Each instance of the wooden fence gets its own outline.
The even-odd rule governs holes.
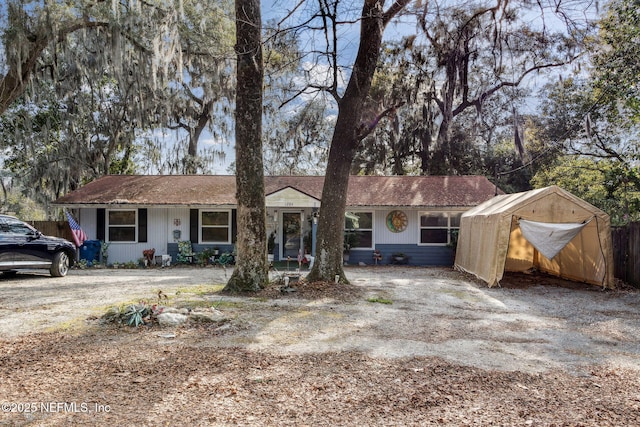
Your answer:
[[[44,234],[50,236],[61,237],[73,242],[73,236],[67,221],[26,221]]]
[[[612,238],[614,257],[614,273],[615,277],[635,286],[640,288],[640,222],[632,223],[626,226],[612,228]]]

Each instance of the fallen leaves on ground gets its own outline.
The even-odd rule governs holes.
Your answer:
[[[537,374],[491,371],[452,364],[436,358],[419,357],[398,359],[372,358],[357,352],[347,352],[293,355],[276,355],[237,348],[205,348],[185,343],[217,338],[207,329],[191,329],[177,334],[189,334],[190,340],[175,341],[163,339],[155,328],[126,329],[102,326],[77,335],[57,333],[31,335],[3,342],[0,360],[0,394],[4,402],[32,403],[52,402],[75,403],[75,408],[89,408],[85,412],[58,405],[59,412],[43,411],[40,405],[31,413],[3,412],[0,425],[32,424],[42,426],[75,425],[315,425],[497,425],[616,426],[640,424],[640,372],[595,367],[590,376],[578,377],[559,371]]]
[[[449,426],[617,426],[640,425],[640,370],[610,368],[605,365],[593,366],[590,375],[578,376],[559,370],[537,373],[498,371],[458,365],[434,357],[376,358],[354,351],[276,355],[271,352],[215,346],[221,334],[235,332],[200,326],[178,328],[170,334],[156,326],[135,328],[94,324],[79,333],[60,332],[33,334],[0,341],[0,394],[3,404],[0,425],[26,425],[49,426],[70,425],[213,426],[238,425],[386,426],[391,425],[414,426],[436,425]],[[281,286],[271,285],[252,297],[271,299],[291,298],[351,300],[363,297],[361,289],[354,285],[318,282],[293,284],[295,292],[282,292]]]
[[[350,284],[321,281],[312,282],[301,281],[292,283],[286,288],[282,283],[276,282],[271,283],[264,289],[252,295],[259,297],[272,299],[289,298],[299,298],[312,300],[324,298],[330,298],[339,301],[349,301],[361,297],[364,293],[362,288]]]

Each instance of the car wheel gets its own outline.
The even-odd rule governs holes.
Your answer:
[[[68,255],[62,251],[61,252],[57,252],[54,256],[53,262],[50,269],[50,274],[55,277],[64,277],[67,273],[69,269],[70,264]]]

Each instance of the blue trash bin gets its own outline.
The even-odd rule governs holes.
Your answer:
[[[101,243],[99,240],[86,240],[80,248],[80,254],[79,258],[86,260],[88,265],[91,265],[95,262],[99,262]]]

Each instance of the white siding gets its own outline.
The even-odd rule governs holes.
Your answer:
[[[156,249],[156,254],[160,255],[166,252],[166,235],[164,232],[164,224],[166,221],[166,209],[162,209],[148,208],[147,215],[148,226],[147,231],[148,241],[142,243],[110,242],[108,251],[109,255],[108,262],[112,263],[116,262],[123,263],[132,261],[137,262],[143,255],[143,251],[152,248]]]
[[[166,208],[165,218],[162,223],[162,228],[159,228],[157,232],[165,235],[167,243],[176,243],[180,240],[190,240],[190,208]],[[180,239],[174,239],[173,234],[174,230],[180,230]],[[152,222],[150,217],[149,224],[151,225]],[[163,249],[166,251],[166,244]],[[150,212],[153,209],[149,209]]]
[[[374,221],[375,225],[374,230],[374,240],[376,244],[420,244],[420,212],[463,212],[459,209],[452,210],[444,209],[416,209],[394,208],[386,210],[375,210]],[[386,217],[392,210],[401,210],[407,215],[408,223],[405,231],[397,233],[391,232],[386,225]]]
[[[154,208],[147,209],[148,221],[148,243],[111,243],[109,249],[109,263],[136,261],[142,257],[142,250],[154,248],[157,255],[167,254],[167,243],[175,243],[179,240],[189,240],[190,228],[190,208]],[[374,223],[373,238],[374,244],[418,244],[420,238],[419,213],[426,209],[389,208],[374,210]],[[81,226],[91,240],[96,240],[96,208],[82,208],[78,217]],[[393,233],[386,227],[386,217],[389,212],[399,209],[406,213],[408,220],[407,229],[399,233]],[[268,231],[277,230],[277,235],[281,234],[282,212],[287,210],[282,208],[276,209],[270,208],[268,214]],[[306,209],[303,223],[306,234],[308,227],[308,223],[306,219],[311,213],[311,209]],[[173,234],[174,230],[180,230],[180,239],[174,239]],[[371,211],[366,209],[358,208],[353,211]],[[278,221],[274,221],[275,214],[279,217]]]
[[[97,238],[96,231],[97,233],[97,226],[96,222],[97,218],[96,208],[84,208],[80,209],[78,217],[76,219],[83,230],[87,235],[89,240],[96,240]]]
[[[291,209],[300,208],[318,208],[320,205],[320,201],[296,190],[291,188],[285,188],[267,196],[266,197],[266,205],[270,208],[287,208]]]
[[[143,250],[154,248],[156,255],[167,254],[167,243],[178,242],[173,237],[173,230],[181,230],[180,240],[189,240],[189,208],[147,208],[147,242],[139,243],[122,243],[114,242],[110,243],[108,251],[108,263],[118,262],[122,263],[132,261],[136,262],[143,257]],[[90,240],[97,240],[96,208],[85,208],[80,211],[78,221]]]
[[[374,216],[374,240],[375,244],[418,244],[420,234],[419,227],[419,216],[418,211],[414,210],[393,208],[394,209],[382,210],[376,210]],[[391,232],[386,225],[386,217],[392,210],[401,210],[407,215],[408,223],[405,231],[397,233]]]

